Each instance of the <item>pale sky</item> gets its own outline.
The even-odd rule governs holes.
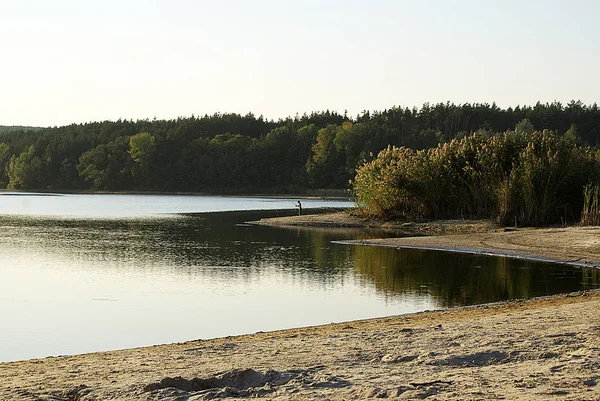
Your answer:
[[[382,110],[395,106],[420,106],[425,102],[495,102],[502,107],[578,99],[589,105],[600,100],[600,2],[593,0],[413,0],[144,0],[0,0],[0,125],[28,125],[49,126],[117,119],[172,118],[221,112],[252,113],[274,119],[327,109],[355,115],[364,110]]]

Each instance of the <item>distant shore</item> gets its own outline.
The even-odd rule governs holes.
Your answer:
[[[600,398],[599,322],[600,291],[587,291],[578,293],[374,319],[176,344],[0,364],[0,400],[194,400],[215,399],[240,400],[255,397],[272,400],[427,399],[461,400],[466,399],[587,400]],[[362,221],[362,226],[434,235],[361,241],[362,245],[393,246],[503,254],[512,256],[542,258],[576,264],[596,265],[600,263],[600,227],[585,227],[503,230],[486,221],[460,222],[447,221],[423,224],[386,224]],[[283,226],[359,227],[362,219],[342,213],[325,215],[296,216],[264,220],[254,223]]]
[[[181,196],[200,196],[231,197],[263,198],[282,199],[320,199],[343,200],[351,201],[352,197],[348,194],[346,190],[312,190],[302,194],[282,194],[258,193],[252,192],[245,193],[201,192],[165,191],[137,191],[133,190],[113,191],[70,190],[48,189],[31,190],[11,189],[0,189],[0,195],[65,195],[128,195]]]

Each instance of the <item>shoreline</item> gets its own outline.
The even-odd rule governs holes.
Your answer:
[[[574,266],[600,268],[600,227],[582,227],[572,226],[561,228],[529,228],[506,231],[494,231],[479,233],[397,238],[350,241],[345,242],[359,245],[382,246],[401,248],[426,249],[454,252],[476,253],[565,264]]]
[[[344,212],[321,215],[279,217],[250,222],[252,224],[287,227],[295,227],[312,226],[338,228],[349,227],[390,230],[400,235],[395,237],[375,239],[336,241],[340,243],[368,246],[379,246],[491,255],[566,264],[576,266],[600,268],[600,227],[594,226],[545,227],[539,228],[498,228],[489,220],[442,220],[423,223],[407,223],[381,222],[363,219]]]
[[[380,398],[401,399],[423,399],[431,396],[435,399],[513,399],[542,400],[549,399],[587,400],[600,398],[598,367],[600,369],[597,311],[600,306],[600,290],[550,296],[355,321],[148,347],[5,363],[0,364],[0,400],[161,400],[165,401],[218,399],[243,400],[253,397],[274,400],[355,400]]]
[[[351,196],[342,195],[343,191],[333,195],[327,194],[321,194],[317,191],[304,194],[284,194],[254,193],[245,193],[201,192],[167,191],[137,191],[133,190],[127,191],[102,191],[80,190],[63,190],[41,189],[37,190],[5,189],[0,189],[0,196],[25,196],[29,195],[50,196],[73,195],[136,195],[159,196],[219,197],[267,198],[272,199],[308,199],[353,201]]]
[[[597,263],[583,262],[579,258],[572,260],[563,260],[531,254],[513,252],[478,248],[448,247],[429,245],[408,245],[385,243],[370,243],[369,240],[359,240],[355,241],[334,241],[334,243],[349,245],[376,246],[383,247],[390,247],[400,249],[408,249],[427,250],[444,252],[459,253],[478,255],[513,258],[540,262],[562,264],[577,267],[584,267],[600,269],[600,264]]]
[[[4,363],[0,363],[0,400],[162,400],[166,401],[215,399],[244,400],[253,397],[274,400],[306,400],[319,399],[344,400],[386,398],[395,399],[549,399],[587,400],[600,398],[600,327],[597,316],[600,309],[600,289],[581,292],[371,319],[148,347]],[[600,256],[600,227],[582,227],[500,230],[483,221],[388,225],[362,221],[362,227],[383,228],[412,233],[419,236],[342,242],[359,245],[421,248],[458,252],[491,253],[499,256],[545,258],[550,261],[598,267]],[[286,226],[360,227],[360,219],[344,213],[326,215],[289,216],[251,223]]]

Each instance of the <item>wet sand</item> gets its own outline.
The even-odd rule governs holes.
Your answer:
[[[423,399],[450,400],[479,399],[542,400],[553,399],[576,400],[600,400],[600,292],[591,291],[543,298],[361,321],[143,348],[0,364],[0,400],[198,400],[224,398],[236,400],[256,397],[273,400]],[[430,247],[481,252],[495,252],[592,264],[600,263],[600,228],[531,229],[504,232],[484,222],[454,223],[431,223],[429,228],[402,227],[411,230],[446,233],[438,236],[373,240],[362,243],[391,246]],[[320,225],[327,226],[327,218],[340,226],[344,217],[323,216]],[[293,224],[297,217],[285,222],[261,222],[265,224]]]

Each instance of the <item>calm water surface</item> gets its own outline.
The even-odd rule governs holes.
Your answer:
[[[246,221],[295,213],[293,200],[176,196],[73,195],[63,196],[0,195],[0,361],[115,349],[334,322],[527,297],[598,287],[600,276],[596,270],[504,258],[334,244],[330,241],[384,236],[390,233],[353,230],[292,229],[247,225]],[[302,200],[304,207],[350,207],[351,203]]]

